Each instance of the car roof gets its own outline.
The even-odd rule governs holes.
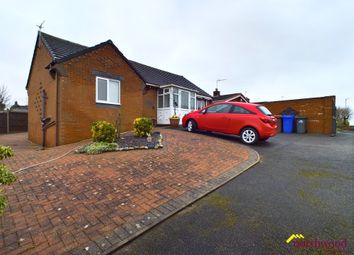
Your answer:
[[[248,103],[242,102],[218,102],[214,103],[207,105],[208,107],[212,105],[225,104],[229,104],[241,106],[255,106],[253,107],[261,106],[261,104]]]

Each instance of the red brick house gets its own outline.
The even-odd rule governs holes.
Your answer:
[[[29,140],[38,144],[45,143],[46,146],[54,146],[76,142],[91,137],[90,128],[92,122],[99,120],[104,120],[114,123],[120,120],[122,131],[132,130],[132,123],[135,118],[143,116],[150,117],[156,120],[158,124],[168,124],[168,119],[174,112],[174,107],[178,115],[182,115],[192,110],[202,107],[212,99],[210,95],[182,76],[144,65],[134,61],[128,60],[110,40],[91,47],[88,47],[55,37],[39,31],[37,37],[26,88],[28,95],[28,132]]]
[[[219,90],[216,88],[214,92],[213,90],[213,95],[212,100],[213,98],[213,103],[220,102],[242,102],[249,103],[250,100],[241,93],[236,93],[221,95]]]

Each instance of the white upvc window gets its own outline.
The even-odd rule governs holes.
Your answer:
[[[205,100],[201,99],[197,99],[197,108],[198,110],[205,107]]]
[[[163,89],[159,89],[158,94],[158,108],[170,108],[170,93],[171,89],[169,88],[161,88]]]
[[[179,89],[177,88],[173,88],[173,106],[174,108],[178,108],[179,106]]]
[[[101,77],[96,77],[96,102],[99,103],[109,104],[120,105],[120,81]]]
[[[181,90],[181,108],[184,109],[189,109],[189,92]]]
[[[195,110],[196,108],[196,93],[192,92],[190,92],[190,108],[191,110]]]

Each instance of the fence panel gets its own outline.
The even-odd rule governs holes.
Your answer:
[[[0,134],[5,133],[7,133],[7,113],[5,112],[0,112]]]
[[[8,132],[7,121],[9,118],[9,132],[27,132],[28,128],[28,113],[26,112],[9,112],[9,116],[7,116],[8,112],[0,112],[0,134],[6,133]]]

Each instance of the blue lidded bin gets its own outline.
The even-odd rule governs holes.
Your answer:
[[[283,132],[286,133],[293,133],[294,122],[295,116],[293,115],[283,115],[282,117],[283,123]]]

